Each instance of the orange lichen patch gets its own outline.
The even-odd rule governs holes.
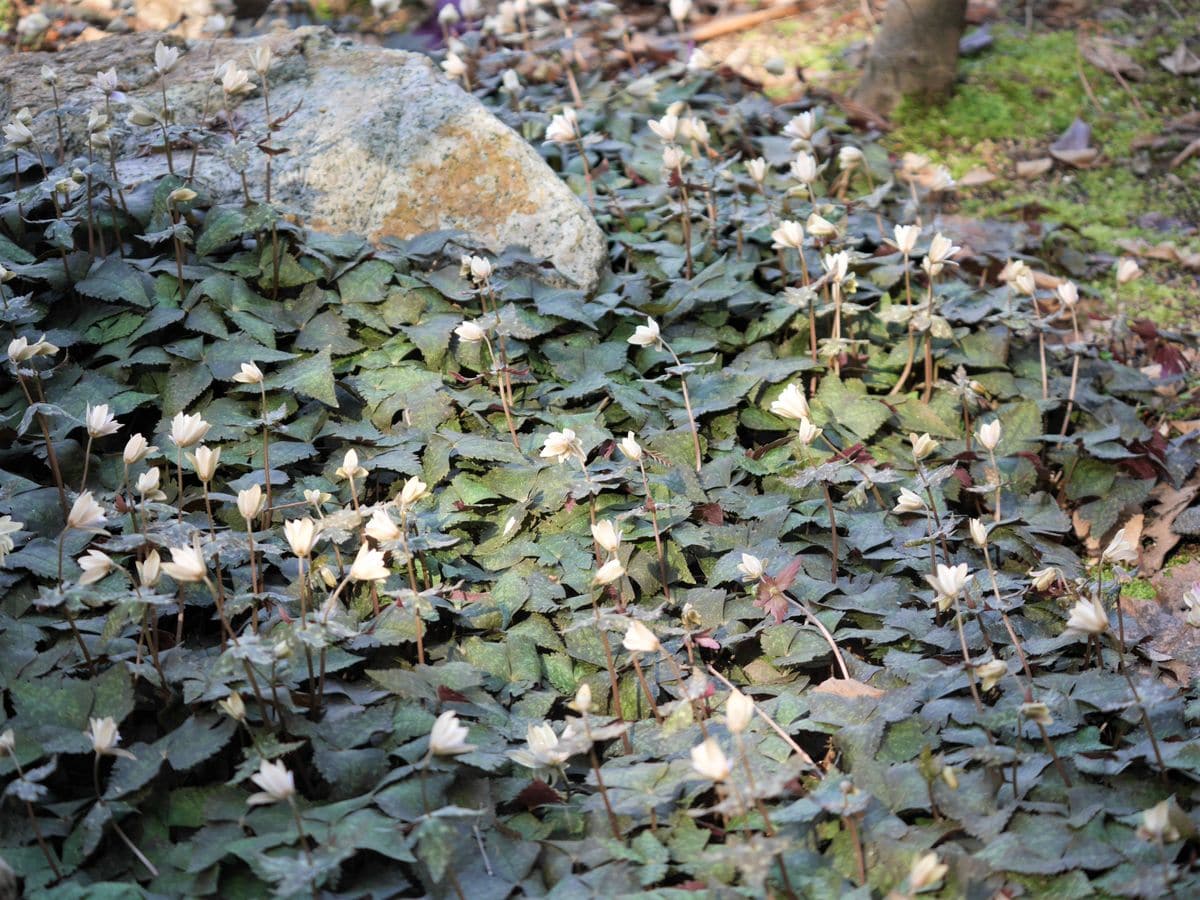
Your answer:
[[[449,151],[440,159],[424,158],[413,161],[404,176],[410,188],[400,196],[394,209],[383,218],[375,236],[405,238],[431,231],[456,227],[487,233],[514,216],[535,215],[538,211],[534,196],[537,189],[528,180],[528,167],[513,152],[509,136],[497,133],[483,134],[456,125],[446,125],[431,137],[431,142]]]

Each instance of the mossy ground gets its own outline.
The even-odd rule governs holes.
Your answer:
[[[1035,220],[1050,227],[1071,256],[1068,273],[1106,309],[1112,306],[1114,287],[1108,258],[1118,256],[1129,242],[1170,242],[1193,251],[1200,247],[1194,223],[1200,220],[1200,161],[1193,159],[1171,172],[1167,163],[1181,147],[1171,145],[1152,152],[1144,144],[1162,133],[1167,122],[1195,107],[1195,85],[1164,70],[1157,61],[1197,27],[1199,11],[1189,21],[1142,18],[1102,31],[1144,68],[1145,78],[1123,86],[1109,73],[1092,66],[1079,50],[1079,32],[1001,23],[993,26],[994,45],[976,58],[962,60],[960,83],[953,97],[935,107],[902,106],[893,117],[897,127],[886,140],[893,152],[920,152],[946,164],[957,178],[982,167],[998,177],[986,185],[960,190],[961,213],[974,218]],[[1142,263],[1150,275],[1127,290],[1130,313],[1168,324],[1195,324],[1200,291],[1196,275],[1173,263]],[[1074,169],[1058,163],[1045,175],[1031,180],[1016,177],[1017,161],[1047,157],[1050,144],[1078,117],[1089,124],[1101,156],[1092,168]]]
[[[1166,71],[1157,60],[1200,30],[1200,6],[1180,6],[1180,19],[1166,10],[1151,11],[1130,5],[1118,15],[1103,14],[1099,3],[1063,24],[1037,20],[1027,33],[1022,3],[1005,2],[991,28],[995,43],[979,55],[961,60],[959,85],[953,97],[935,107],[902,106],[891,117],[896,127],[883,141],[891,153],[918,152],[946,164],[957,178],[977,168],[994,174],[993,182],[958,190],[959,213],[974,218],[1039,222],[1054,244],[1042,255],[1058,261],[1102,311],[1115,308],[1112,259],[1124,253],[1123,242],[1170,242],[1192,251],[1200,250],[1200,159],[1194,158],[1172,172],[1167,165],[1184,141],[1151,151],[1140,143],[1162,135],[1165,123],[1197,107],[1196,78],[1181,78]],[[805,89],[790,71],[799,66],[805,84],[844,93],[854,87],[870,27],[855,0],[837,0],[802,16],[776,21],[705,45],[719,59],[744,51],[751,71],[774,97],[794,96]],[[1124,292],[1130,313],[1170,325],[1196,325],[1200,317],[1199,274],[1176,264],[1141,260],[1149,275]],[[1049,147],[1077,116],[1089,124],[1101,155],[1092,169],[1076,169],[1059,164],[1036,180],[1016,177],[1016,162],[1047,157]],[[1124,87],[1111,74],[1090,64],[1079,51],[1081,34],[1107,37],[1143,67],[1145,77]],[[765,69],[770,59],[786,62],[790,70],[782,77]]]

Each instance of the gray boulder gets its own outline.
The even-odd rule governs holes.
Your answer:
[[[604,238],[589,212],[532,147],[420,54],[362,46],[315,27],[255,38],[184,42],[157,34],[115,36],[76,46],[58,54],[26,53],[0,60],[0,113],[7,117],[24,105],[37,114],[34,129],[49,150],[56,142],[50,92],[37,75],[44,63],[59,70],[70,154],[85,154],[87,110],[103,106],[103,97],[89,83],[97,72],[116,67],[122,93],[114,97],[114,137],[119,147],[121,179],[130,186],[166,172],[166,158],[156,128],[130,127],[124,118],[134,103],[156,112],[163,106],[153,65],[155,45],[160,38],[182,49],[179,65],[168,77],[168,101],[176,128],[207,120],[209,126],[196,161],[196,181],[218,202],[236,201],[243,193],[240,168],[244,168],[252,199],[264,198],[266,157],[252,146],[269,135],[261,79],[253,92],[230,100],[234,126],[242,139],[236,153],[223,108],[223,92],[213,82],[214,67],[228,59],[249,70],[249,53],[263,43],[274,53],[268,76],[271,117],[285,120],[271,137],[271,145],[288,151],[273,158],[272,199],[296,212],[310,226],[332,232],[406,238],[431,231],[453,229],[465,232],[471,242],[494,252],[519,246],[552,263],[568,282],[585,289],[594,288],[606,259]],[[174,149],[176,173],[187,172],[192,150],[179,144]]]

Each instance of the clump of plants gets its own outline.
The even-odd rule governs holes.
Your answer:
[[[58,109],[18,115],[6,129],[0,316],[8,333],[0,496],[0,762],[5,812],[0,853],[30,890],[53,896],[132,883],[157,894],[617,895],[676,889],[782,896],[1096,892],[1155,896],[1194,889],[1195,684],[1173,682],[1124,613],[1119,588],[1138,564],[1138,538],[1122,526],[1159,482],[1180,483],[1196,468],[1195,446],[1158,431],[1183,353],[1079,315],[1072,283],[1039,279],[1025,260],[967,249],[930,224],[949,173],[914,157],[897,169],[827,108],[775,109],[697,57],[647,73],[572,74],[572,107],[544,103],[553,87],[523,87],[470,22],[455,22],[457,67],[589,197],[609,237],[613,270],[592,296],[555,286],[513,253],[491,254],[438,235],[378,246],[295,227],[261,196],[215,206],[182,165],[136,196],[125,194],[103,139],[121,112],[104,76],[86,160],[48,142]],[[252,70],[224,67],[226,103],[269,86],[270,59],[257,54]],[[521,43],[529,29],[516,8],[502,43]],[[1112,275],[1124,287],[1139,274],[1130,260]],[[151,110],[129,127],[171,118]]]

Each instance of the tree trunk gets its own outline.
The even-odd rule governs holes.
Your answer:
[[[854,100],[881,114],[887,114],[904,97],[913,97],[923,102],[937,101],[950,93],[956,76],[958,47],[964,24],[967,0],[889,0],[882,25],[868,59],[863,77],[854,93]]]

